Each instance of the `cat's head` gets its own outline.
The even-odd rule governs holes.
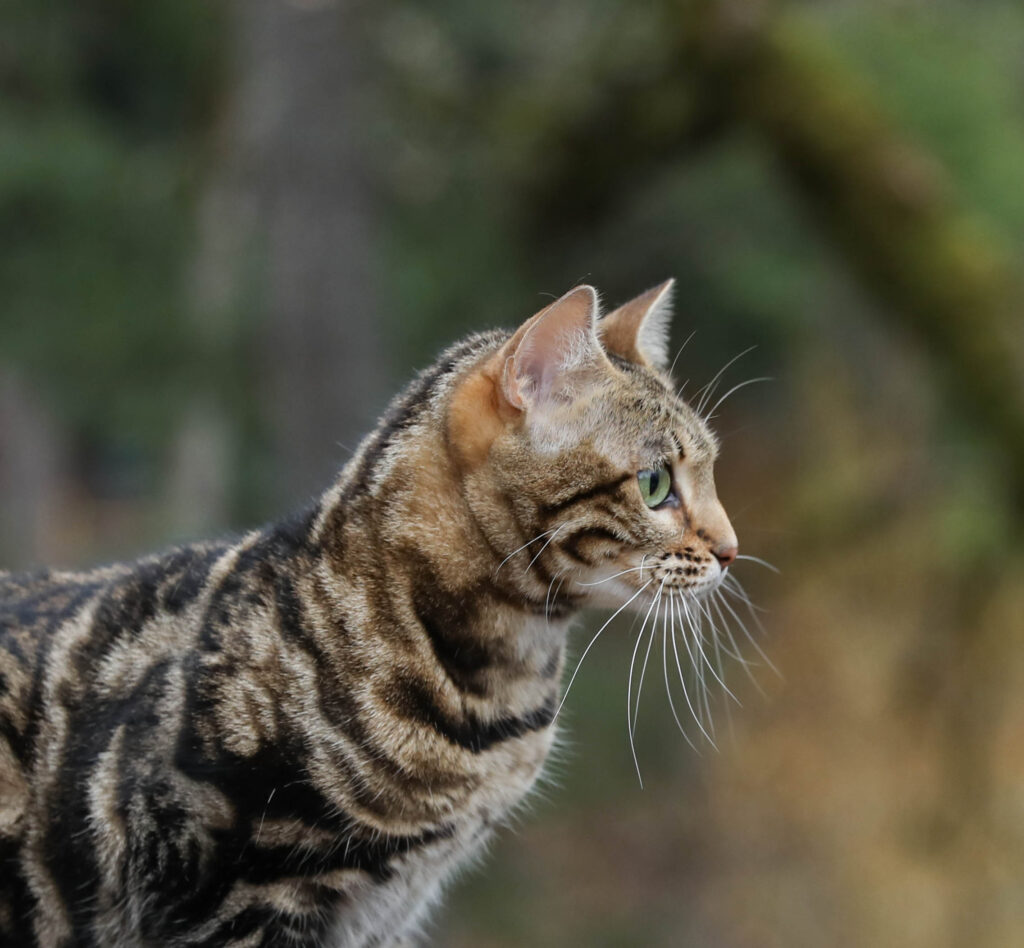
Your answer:
[[[601,318],[597,294],[591,286],[579,286],[526,321],[503,346],[464,381],[450,403],[448,435],[463,472],[465,492],[493,546],[508,545],[509,562],[501,568],[521,570],[546,586],[558,581],[565,590],[599,604],[618,605],[645,588],[635,605],[644,604],[662,587],[696,595],[714,589],[737,554],[737,538],[716,493],[713,470],[718,444],[705,419],[678,396],[668,372],[668,325],[672,284],[669,280]]]

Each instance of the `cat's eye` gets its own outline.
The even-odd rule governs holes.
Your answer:
[[[670,497],[672,484],[672,474],[668,465],[663,465],[659,468],[639,471],[637,476],[642,498],[647,506],[653,509],[659,507]]]

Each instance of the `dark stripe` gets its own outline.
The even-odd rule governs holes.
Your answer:
[[[303,735],[283,734],[276,744],[262,746],[254,755],[243,757],[226,750],[207,748],[196,729],[197,723],[209,719],[216,702],[215,682],[195,682],[199,676],[198,663],[193,659],[186,665],[187,691],[183,720],[175,753],[175,765],[191,779],[212,784],[228,796],[236,810],[236,822],[247,827],[258,820],[294,817],[340,830],[344,828],[345,820],[337,816],[337,807],[312,784],[302,759]]]
[[[596,504],[592,508],[595,513],[599,513],[605,516],[622,529],[627,536],[632,535],[633,522],[624,514],[622,504],[616,506],[606,500]]]
[[[343,508],[346,500],[366,492],[372,475],[383,454],[399,435],[415,423],[429,404],[440,381],[453,372],[475,351],[482,351],[490,343],[495,344],[508,334],[493,333],[489,335],[474,336],[444,351],[436,363],[421,373],[390,405],[384,417],[372,435],[340,503],[336,507]]]
[[[162,561],[139,563],[130,574],[110,585],[94,613],[89,634],[70,653],[69,662],[83,681],[87,680],[91,673],[123,637],[136,637],[144,626],[156,616],[159,605],[159,590],[164,571]]]
[[[35,742],[46,710],[42,698],[45,678],[56,631],[69,618],[77,614],[100,589],[100,584],[89,582],[74,587],[74,594],[63,609],[55,612],[47,621],[45,628],[35,630],[41,643],[34,658],[33,681],[28,704],[29,713],[24,732],[16,743],[12,743],[12,748],[22,763],[27,763],[35,752]]]
[[[204,588],[212,565],[227,547],[222,545],[209,548],[187,547],[172,551],[158,558],[137,563],[123,576],[111,581],[95,612],[90,633],[73,651],[70,660],[85,679],[121,639],[135,637],[163,608],[176,615],[197,598]]]
[[[593,540],[613,543],[617,546],[622,546],[624,542],[622,538],[607,528],[596,525],[581,528],[573,532],[564,542],[560,543],[560,548],[570,555],[574,560],[587,565],[595,565],[595,561],[580,551],[580,544],[587,540]]]
[[[563,648],[559,645],[553,649],[548,659],[540,672],[541,679],[550,680],[556,677],[561,669],[563,653]]]
[[[275,610],[276,626],[282,638],[310,656],[316,668],[316,678],[307,682],[327,723],[363,751],[359,762],[388,782],[408,779],[402,767],[390,758],[367,731],[362,711],[352,697],[351,681],[368,672],[353,654],[339,655],[349,634],[342,615],[327,601],[330,626],[319,636],[306,613],[306,602],[294,585],[293,576],[310,568],[305,557],[293,557],[286,561],[267,555],[246,558],[222,582],[208,610],[202,640],[203,651],[220,652],[222,636],[249,621],[249,601]],[[193,658],[187,664],[189,682],[185,730],[195,731],[194,744],[185,743],[182,768],[198,767],[199,771],[237,770],[248,780],[254,760],[206,750],[215,756],[210,762],[190,753],[188,747],[201,747],[205,744],[196,729],[206,727],[206,733],[218,734],[215,711],[220,677],[244,673],[220,662],[204,672]],[[386,819],[389,801],[368,784],[349,754],[332,752],[332,765],[354,800],[366,811]],[[283,783],[301,781],[302,769],[297,760]],[[306,735],[296,735],[287,739],[297,747],[305,746]],[[282,542],[267,536],[259,544]],[[297,804],[294,813],[303,814],[305,810]]]
[[[553,555],[552,546],[555,544],[551,543],[537,554],[535,554],[530,567],[536,579],[542,587],[547,588],[555,581],[555,577],[545,565],[544,560]],[[524,592],[523,597],[525,602],[532,603],[536,601],[530,596]]]
[[[88,792],[97,760],[108,747],[117,728],[123,725],[130,730],[125,742],[128,747],[143,747],[158,723],[156,706],[165,689],[169,661],[154,664],[132,691],[123,698],[105,701],[94,698],[69,712],[68,730],[69,738],[56,772],[59,776],[53,795],[47,802],[50,819],[46,827],[44,849],[47,867],[63,899],[76,930],[85,930],[92,915],[101,875],[94,838],[98,830],[90,821]]]
[[[192,872],[183,874],[182,880],[155,877],[155,885],[171,891],[173,898],[160,898],[167,911],[162,923],[169,928],[164,934],[175,931],[183,933],[216,914],[239,878],[259,877],[262,882],[299,872],[295,865],[275,862],[276,848],[260,849],[253,844],[253,838],[263,820],[299,819],[320,830],[330,830],[342,846],[349,835],[362,828],[358,821],[342,812],[313,785],[298,752],[301,745],[300,735],[285,735],[276,746],[265,748],[249,759],[223,751],[208,756],[200,750],[199,739],[190,726],[197,704],[188,702],[174,762],[189,778],[212,784],[228,798],[236,815],[230,827],[208,831],[216,843]]]
[[[7,918],[0,917],[0,944],[14,946],[35,944],[32,922],[38,907],[35,896],[21,872],[20,855],[21,840],[0,838],[0,905],[0,909],[7,909]]]
[[[439,591],[418,587],[413,592],[413,608],[433,650],[434,656],[446,675],[457,688],[478,697],[485,697],[491,690],[488,672],[493,668],[506,665],[512,656],[508,649],[498,649],[495,643],[483,642],[473,634],[472,624],[476,618],[475,604],[472,597],[447,596]]]
[[[171,613],[178,614],[198,598],[204,589],[212,566],[216,561],[228,548],[226,544],[206,548],[188,548],[175,552],[163,561],[162,604]]]
[[[303,604],[288,576],[278,576],[275,597],[282,636],[310,655],[319,673],[319,680],[308,685],[316,691],[319,708],[327,722],[338,732],[345,735],[358,747],[367,751],[361,755],[361,763],[390,782],[409,779],[404,770],[367,731],[361,710],[352,697],[351,681],[366,673],[354,655],[349,654],[345,663],[339,662],[318,640],[305,618]],[[332,753],[332,764],[345,781],[349,794],[366,810],[382,818],[388,816],[388,801],[370,787],[345,752]],[[348,637],[348,630],[339,617],[334,615],[329,636],[338,643]]]
[[[35,636],[48,634],[74,617],[85,600],[103,587],[102,583],[89,579],[78,582],[63,582],[47,580],[45,585],[20,590],[15,586],[14,591],[6,590],[0,604],[0,632],[5,632],[4,639],[11,643],[23,660],[25,654],[14,633],[20,630],[31,630]]]
[[[189,945],[206,948],[219,948],[230,944],[272,925],[276,912],[269,907],[249,904],[245,909],[226,919],[209,936],[200,941],[188,941]]]
[[[553,722],[557,697],[553,694],[539,707],[521,716],[504,716],[488,722],[481,721],[477,715],[468,711],[459,717],[454,717],[439,706],[429,684],[419,679],[405,675],[395,675],[389,691],[394,707],[411,719],[430,728],[451,743],[475,754],[484,752],[496,745],[545,728]]]
[[[333,841],[323,849],[292,845],[248,849],[242,866],[241,877],[254,884],[265,884],[287,876],[314,876],[343,869],[352,869],[366,872],[382,882],[393,874],[390,864],[394,858],[437,841],[449,838],[454,834],[454,825],[446,824],[438,828],[413,835],[393,835],[367,830],[362,833],[350,832],[341,840]]]
[[[542,598],[534,598],[514,585],[512,577],[502,585],[486,577],[457,590],[445,589],[432,565],[422,554],[407,552],[402,555],[406,570],[412,581],[410,600],[414,612],[430,644],[440,669],[459,690],[477,697],[485,697],[490,693],[493,680],[509,680],[527,673],[513,643],[490,634],[490,626],[479,627],[480,621],[500,605],[557,620],[566,617],[582,597],[560,589],[557,579],[552,586],[549,575],[546,585],[553,593]]]
[[[305,621],[303,606],[290,577],[285,574],[279,574],[275,579],[274,598],[278,619],[278,627],[282,637],[304,651],[311,656],[319,672],[323,674],[331,670],[332,663],[324,650],[317,641],[311,628]],[[345,629],[340,630],[345,635]]]
[[[612,481],[599,483],[573,494],[566,498],[541,506],[541,513],[548,517],[562,512],[575,504],[601,496],[614,494],[626,483],[637,475],[628,472]]]
[[[201,648],[218,651],[224,633],[237,625],[240,613],[250,606],[266,608],[273,602],[276,576],[305,568],[308,555],[313,552],[311,545],[312,526],[318,511],[313,506],[292,517],[270,525],[249,545],[239,553],[231,569],[220,581],[211,596],[203,617],[200,638]]]

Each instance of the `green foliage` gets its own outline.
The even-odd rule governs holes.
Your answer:
[[[172,191],[177,184],[174,163],[160,153],[140,154],[122,148],[90,124],[74,117],[34,120],[8,115],[3,123],[0,172],[0,278],[6,299],[0,318],[6,357],[17,360],[36,378],[46,379],[56,408],[75,426],[117,429],[150,414],[167,396],[154,390],[154,383],[180,369],[185,340],[180,325],[180,257],[187,220]]]
[[[1020,243],[1024,243],[1024,189],[1020,185],[1024,156],[1024,111],[1018,91],[1024,54],[1024,6],[998,0],[983,6],[958,2],[915,6],[875,4],[867,17],[863,5],[846,5],[820,13],[833,41],[860,67],[899,126],[924,143],[952,173],[968,204],[986,213]]]

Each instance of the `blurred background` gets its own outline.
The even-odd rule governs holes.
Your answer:
[[[758,375],[775,381],[738,390],[720,409],[719,490],[746,551],[775,563],[779,576],[747,561],[734,570],[764,612],[762,647],[781,671],[726,669],[742,708],[718,708],[718,749],[690,750],[676,730],[654,672],[639,710],[637,782],[625,726],[629,624],[611,626],[588,657],[567,707],[567,742],[548,784],[514,833],[504,833],[484,867],[459,881],[433,929],[443,946],[1004,946],[1024,943],[1024,701],[1024,563],[1024,347],[1024,8],[1015,0],[830,0],[817,3],[695,0],[481,3],[474,0],[7,0],[0,23],[0,566],[80,565],[241,528],[295,509],[326,485],[398,387],[448,342],[473,329],[515,325],[579,281],[594,282],[614,304],[673,274],[678,280],[675,346],[694,333],[675,370],[692,394],[743,349],[757,347],[725,371],[721,390]],[[595,613],[575,633],[576,655],[601,617]]]

